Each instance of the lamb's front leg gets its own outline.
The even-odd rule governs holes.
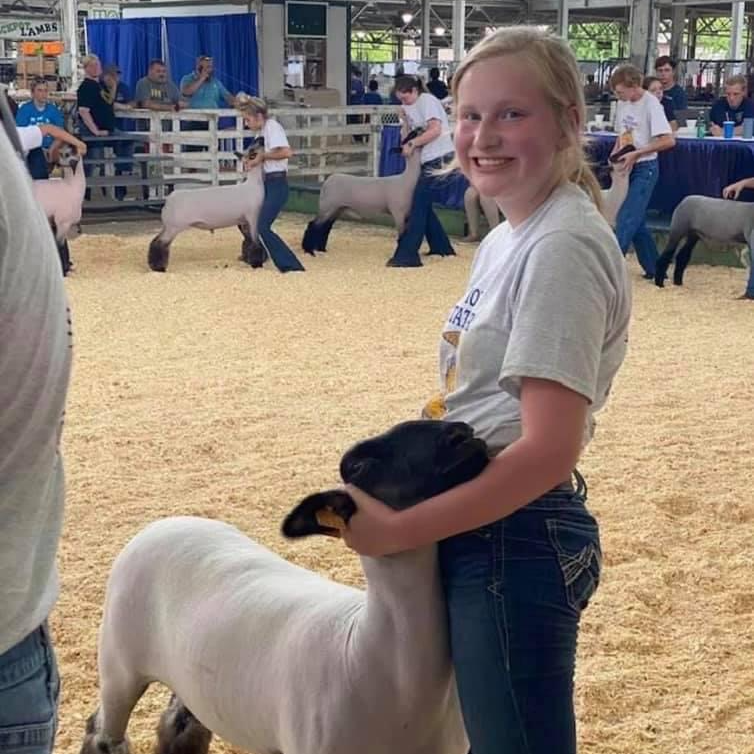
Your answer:
[[[690,261],[694,247],[699,239],[697,235],[690,234],[685,245],[681,248],[676,257],[674,269],[673,280],[674,285],[679,286],[683,286],[683,278],[685,270]]]

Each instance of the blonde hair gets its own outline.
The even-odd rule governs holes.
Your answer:
[[[268,106],[266,102],[263,98],[249,95],[243,92],[239,92],[236,97],[236,109],[243,114],[248,115],[261,115],[266,119],[268,116]]]
[[[86,68],[90,64],[95,61],[99,62],[99,56],[92,54],[88,54],[81,59],[81,64],[82,68]]]
[[[622,85],[628,87],[642,87],[643,73],[636,67],[629,64],[624,64],[617,67],[610,76],[609,85],[613,89],[618,85]]]
[[[743,75],[737,74],[729,77],[725,80],[724,85],[727,86],[733,86],[738,85],[742,87],[745,93],[747,86],[747,79]]]
[[[588,194],[601,213],[603,205],[600,186],[585,156],[582,132],[586,122],[586,109],[580,73],[576,59],[568,44],[561,38],[532,26],[512,26],[499,29],[482,40],[468,53],[454,73],[452,83],[453,102],[458,102],[458,91],[461,81],[472,66],[481,61],[508,55],[515,55],[529,63],[550,106],[560,129],[567,139],[567,145],[558,152],[555,159],[557,185],[568,182],[578,185]],[[577,122],[574,128],[570,114],[574,109],[577,115]]]

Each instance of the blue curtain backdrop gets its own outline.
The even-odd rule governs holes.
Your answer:
[[[214,57],[215,73],[221,82],[234,94],[242,90],[251,94],[258,94],[258,64],[254,14],[243,13],[217,16],[196,16],[165,19],[170,76],[178,86],[182,77],[194,69],[196,57],[203,54]],[[145,77],[150,59],[162,57],[161,18],[142,18],[138,19],[95,20],[87,21],[87,31],[90,51],[99,56],[103,64],[116,63],[120,66],[123,80],[132,90],[139,78]]]
[[[90,51],[99,57],[103,66],[116,62],[121,70],[121,79],[133,92],[136,82],[147,74],[149,60],[161,57],[161,20],[157,18],[146,18],[142,19],[121,19],[87,20],[88,47]]]

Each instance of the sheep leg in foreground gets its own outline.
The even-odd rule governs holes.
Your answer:
[[[166,241],[162,240],[162,230],[150,243],[148,254],[148,266],[154,271],[161,272],[165,272],[168,266],[169,260],[170,245],[171,241]]]
[[[212,736],[212,732],[202,725],[179,699],[173,694],[166,709],[162,714],[157,729],[157,743],[154,754],[207,754]]]
[[[685,245],[681,248],[676,257],[674,269],[673,280],[674,285],[679,286],[683,286],[683,276],[686,268],[690,261],[694,247],[700,237],[694,234],[690,234]]]

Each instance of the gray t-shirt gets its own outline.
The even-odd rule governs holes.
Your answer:
[[[30,178],[23,164],[13,151],[4,131],[0,129],[0,320],[0,655],[45,621],[57,597],[58,583],[55,560],[63,519],[64,481],[59,445],[71,363],[71,325],[59,259],[47,220],[33,197]]]
[[[523,376],[553,380],[588,398],[590,405],[583,441],[586,445],[593,433],[593,415],[604,406],[614,377],[625,357],[631,308],[631,290],[625,262],[610,227],[581,188],[570,184],[558,188],[526,221],[513,229],[506,221],[491,231],[484,239],[473,262],[467,292],[451,311],[442,335],[440,351],[440,380],[442,393],[427,404],[423,416],[468,422],[496,453],[521,436],[520,385]]]
[[[167,81],[160,83],[153,82],[148,77],[144,77],[137,82],[135,90],[134,99],[139,107],[143,107],[149,99],[162,104],[175,104],[179,102],[180,98],[180,94],[178,89],[174,83]]]

